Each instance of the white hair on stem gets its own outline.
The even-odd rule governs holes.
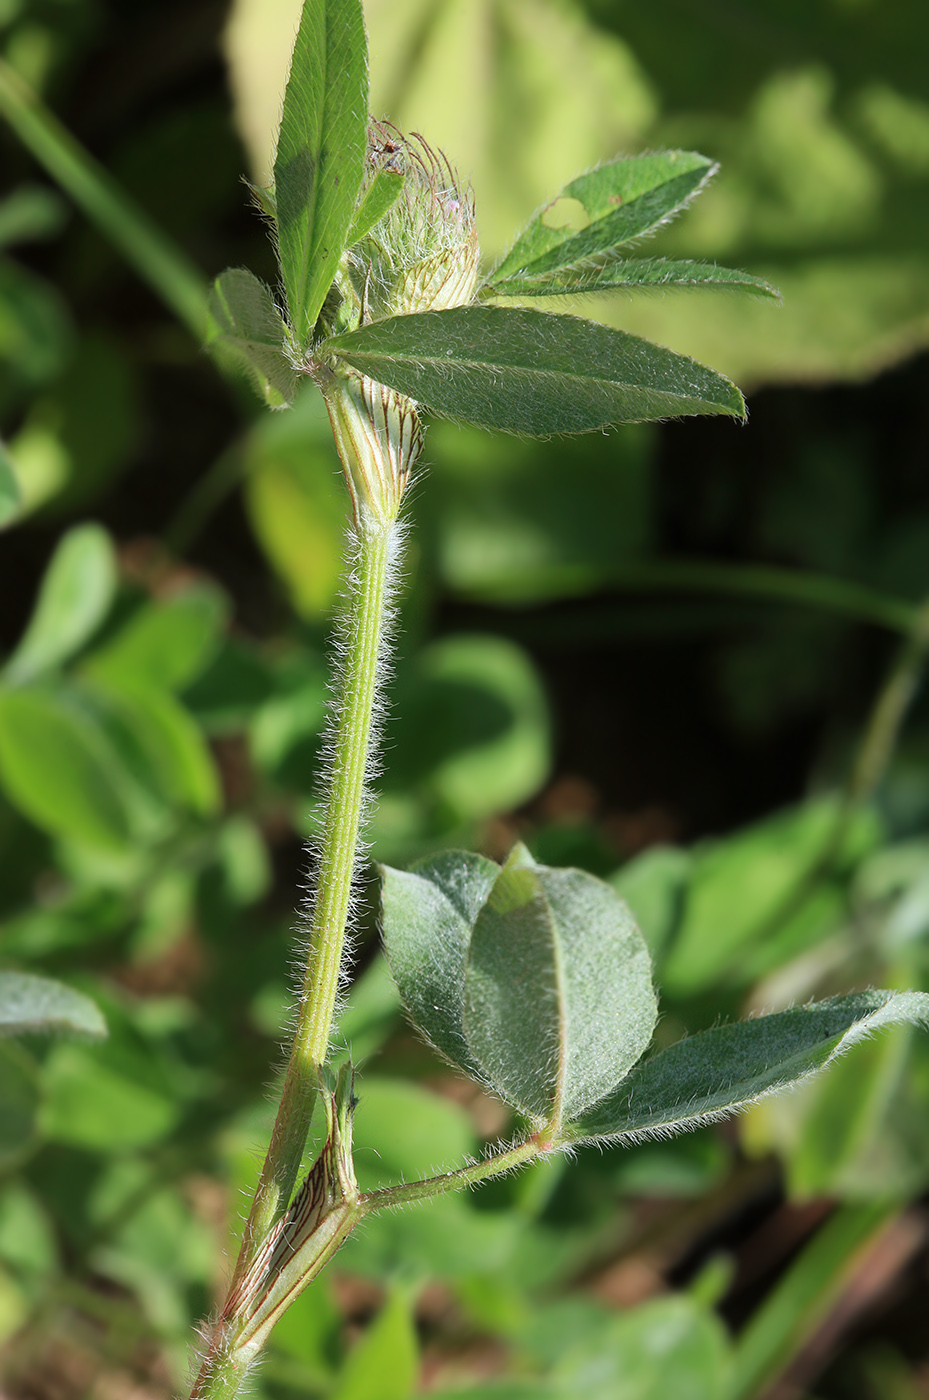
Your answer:
[[[385,699],[385,686],[392,673],[392,646],[397,620],[396,598],[399,590],[406,531],[405,521],[377,521],[362,502],[358,523],[347,531],[346,571],[330,645],[332,671],[328,685],[330,699],[320,752],[320,769],[317,786],[321,799],[312,817],[318,829],[305,843],[307,865],[301,884],[303,893],[296,926],[297,938],[294,965],[299,978],[305,970],[313,928],[320,867],[328,855],[323,846],[323,830],[333,797],[333,778],[341,758],[338,741],[345,705],[346,667],[355,650],[363,581],[359,567],[361,554],[372,532],[386,532],[388,538],[383,603],[378,639],[376,672],[364,767],[364,787],[354,858],[352,885],[343,943],[335,1017],[342,1012],[349,979],[357,921],[359,877],[369,845],[364,836],[375,800],[371,785],[381,772],[380,749],[389,707]],[[300,987],[298,999],[305,994]]]

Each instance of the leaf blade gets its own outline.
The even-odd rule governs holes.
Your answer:
[[[602,266],[556,269],[535,277],[517,275],[483,287],[482,295],[523,297],[594,294],[613,290],[660,289],[675,287],[739,290],[780,301],[780,294],[774,286],[761,277],[739,270],[696,261],[657,258],[653,259],[624,259]]]
[[[670,1047],[634,1068],[617,1090],[581,1116],[566,1134],[571,1141],[638,1138],[684,1129],[733,1112],[808,1076],[863,1037],[884,1025],[905,1022],[929,1024],[929,993],[873,991],[843,996],[778,1013],[701,1032]]]
[[[360,0],[306,0],[295,42],[283,107],[274,172],[279,254],[291,320],[298,346],[305,349],[341,256],[361,183],[366,147],[368,92],[366,37]]]
[[[69,1033],[89,1039],[101,1039],[107,1036],[106,1022],[97,1005],[87,996],[56,980],[28,973],[0,971],[0,1036],[28,1033]]]
[[[470,306],[382,320],[326,341],[320,350],[334,354],[355,369],[419,401],[441,415],[487,428],[538,436],[591,431],[611,424],[706,412],[744,417],[744,402],[738,389],[721,375],[685,357],[625,333],[580,318],[509,307]]]
[[[227,348],[238,364],[250,373],[260,393],[272,407],[293,403],[299,379],[283,348],[287,329],[268,289],[248,269],[228,269],[216,279],[208,301],[209,330],[207,346]]]
[[[536,276],[557,268],[577,267],[590,260],[615,258],[617,249],[650,232],[685,207],[719,168],[699,153],[675,150],[649,155],[619,157],[573,179],[530,222],[490,276],[489,284],[495,287],[503,280],[516,274]],[[559,217],[568,220],[558,227]]]
[[[25,632],[5,668],[5,678],[16,685],[29,680],[70,659],[96,631],[109,609],[117,583],[115,554],[107,532],[97,524],[86,524],[70,529],[59,544],[43,576],[38,599]]]
[[[481,1071],[470,1052],[462,1029],[465,967],[472,925],[500,870],[494,862],[473,853],[449,852],[418,863],[408,873],[381,866],[384,944],[390,968],[410,1017],[440,1053],[470,1076],[481,1078]]]
[[[473,925],[465,983],[464,1031],[471,1051],[497,1092],[524,1112],[557,1126],[564,1116],[574,1117],[614,1087],[640,1058],[652,1036],[657,1014],[648,951],[627,907],[609,886],[584,871],[537,865],[524,847],[517,846],[500,872]]]

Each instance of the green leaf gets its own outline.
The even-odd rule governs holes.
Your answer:
[[[0,1035],[40,1032],[69,1033],[94,1039],[104,1038],[107,1033],[105,1020],[94,1002],[84,995],[59,981],[31,974],[18,972],[0,972]]]
[[[536,436],[584,432],[612,424],[687,414],[719,412],[744,417],[744,403],[738,389],[721,375],[671,351],[588,320],[515,308],[473,306],[381,320],[324,342],[323,353],[333,353],[357,370],[417,400],[442,415],[487,428]]]
[[[221,784],[213,756],[199,726],[175,697],[142,681],[126,678],[109,681],[99,689],[110,712],[108,716],[128,738],[136,772],[146,793],[162,797],[172,806],[178,806],[202,815],[215,814],[221,806]]]
[[[4,528],[14,521],[21,508],[22,498],[19,484],[13,464],[4,444],[0,440],[0,528]]]
[[[299,381],[292,364],[284,352],[286,328],[269,290],[247,269],[228,269],[216,279],[208,302],[209,321],[207,344],[227,348],[238,363],[250,372],[260,393],[271,406],[289,405],[294,399]]]
[[[100,731],[84,713],[51,694],[35,689],[0,692],[0,779],[10,800],[42,830],[106,848],[124,845],[128,835],[127,818],[113,774],[113,756]]]
[[[655,154],[616,158],[572,180],[536,215],[492,273],[488,285],[498,290],[510,277],[535,278],[559,269],[577,270],[617,258],[619,248],[655,229],[686,205],[718,168],[708,159],[694,152],[670,151]]]
[[[305,350],[338,265],[352,219],[362,177],[366,150],[368,97],[366,37],[360,0],[305,0],[285,95],[274,170],[279,255],[291,322],[298,347]]]
[[[471,852],[448,852],[418,863],[408,873],[381,866],[384,943],[389,964],[408,1014],[437,1050],[472,1077],[481,1078],[481,1071],[469,1052],[463,1029],[465,972],[472,927],[500,871],[496,863]]]
[[[409,668],[400,668],[396,689],[398,721],[393,733],[392,756],[386,792],[419,792],[452,823],[459,819],[478,820],[515,808],[533,796],[544,783],[551,765],[551,733],[547,701],[542,682],[529,656],[516,643],[501,637],[461,633],[440,639],[422,650]]]
[[[845,1205],[836,1210],[780,1278],[739,1334],[734,1347],[733,1374],[725,1393],[728,1400],[748,1400],[771,1391],[772,1385],[819,1330],[826,1317],[851,1284],[851,1278],[862,1265],[862,1253],[898,1213],[899,1206],[884,1199],[873,1202]]]
[[[17,1165],[32,1145],[35,1134],[35,1122],[40,1100],[39,1079],[34,1062],[21,1045],[13,1041],[0,1044],[0,1168],[5,1169]]]
[[[196,680],[213,658],[219,646],[229,609],[226,596],[216,587],[198,585],[144,606],[110,639],[87,659],[84,670],[95,678],[128,681],[168,691],[181,690]]]
[[[121,1045],[108,1043],[101,1048],[71,1042],[55,1046],[44,1067],[43,1082],[48,1096],[40,1114],[41,1129],[46,1138],[110,1154],[126,1149],[146,1146],[168,1135],[183,1110],[167,1083],[159,1081],[156,1065],[151,1072]]]
[[[116,561],[109,537],[103,528],[93,523],[72,528],[61,540],[45,572],[38,599],[26,631],[5,667],[5,678],[13,684],[30,680],[69,659],[89,640],[108,612],[116,586]]]
[[[360,1185],[365,1190],[430,1174],[440,1168],[453,1169],[474,1152],[476,1144],[473,1124],[466,1110],[459,1104],[416,1083],[371,1076],[359,1082],[354,1149]]]
[[[414,1393],[419,1367],[419,1350],[412,1310],[412,1300],[403,1288],[395,1288],[378,1315],[349,1355],[331,1394],[333,1400],[405,1400]]]
[[[626,907],[608,886],[584,872],[537,866],[523,847],[517,847],[502,870],[480,856],[454,852],[420,863],[411,873],[384,870],[384,934],[388,959],[410,1015],[442,1053],[468,1073],[490,1084],[500,1096],[534,1118],[558,1121],[564,1112],[575,1117],[616,1085],[641,1056],[650,1039],[657,1014],[646,947]]]
[[[516,848],[502,869],[474,924],[465,979],[464,1032],[471,1052],[498,1093],[533,1117],[555,1122],[577,1116],[621,1081],[647,1048],[657,1017],[649,957],[643,940],[627,908],[610,887],[583,871],[537,866],[523,847]]]
[[[358,203],[346,240],[346,245],[351,246],[364,238],[389,210],[399,197],[404,185],[404,177],[401,173],[381,168],[373,176]]]
[[[495,282],[482,289],[481,296],[540,296],[590,294],[608,291],[679,287],[713,287],[747,291],[780,301],[780,295],[776,288],[764,279],[743,271],[701,262],[657,258],[653,259],[623,259],[603,266],[585,265],[575,268],[558,268],[537,277],[514,275],[501,283]]]
[[[916,992],[867,991],[839,997],[763,1017],[703,1031],[670,1047],[634,1069],[616,1091],[578,1118],[565,1135],[569,1140],[638,1138],[682,1129],[732,1113],[809,1075],[880,1027],[902,1022],[929,1023],[929,994]]]

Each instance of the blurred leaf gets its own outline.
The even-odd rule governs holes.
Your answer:
[[[105,1038],[107,1032],[105,1020],[96,1005],[89,997],[58,981],[24,972],[0,972],[0,1035],[31,1033],[69,1034],[92,1039]]]
[[[94,161],[11,67],[4,63],[0,73],[0,109],[23,143],[127,259],[201,343],[205,326],[205,296],[199,271],[127,195],[109,173]]]
[[[340,1372],[332,1394],[332,1400],[405,1400],[413,1394],[419,1370],[419,1349],[409,1296],[404,1289],[394,1288],[383,1307],[349,1355]]]
[[[389,793],[399,787],[418,789],[441,804],[453,818],[479,819],[513,808],[531,797],[544,782],[550,767],[550,723],[545,695],[530,659],[519,646],[503,638],[460,634],[437,640],[418,655],[411,669],[398,678],[398,718],[392,729],[392,757],[386,784]]]
[[[800,1092],[756,1106],[745,1122],[743,1138],[752,1154],[775,1149],[783,1158],[791,1197],[806,1200],[820,1195],[860,1201],[917,1196],[929,1178],[929,1131],[922,1108],[929,1090],[929,1050],[919,1032],[910,1027],[899,1027],[858,1049],[853,1058],[840,1060]]]
[[[612,1318],[600,1332],[579,1342],[567,1338],[565,1350],[554,1367],[554,1380],[591,1400],[680,1400],[718,1400],[726,1394],[730,1370],[730,1350],[724,1328],[713,1312],[685,1296],[655,1299]],[[545,1312],[539,1321],[544,1325]]]
[[[218,856],[224,872],[227,892],[235,903],[244,906],[253,904],[267,893],[273,882],[268,850],[259,827],[244,814],[235,814],[224,822],[217,834]]]
[[[0,407],[4,408],[15,393],[48,382],[63,368],[71,346],[72,331],[64,305],[52,287],[25,267],[6,257],[0,257],[0,361],[4,366],[5,383],[0,391]]]
[[[475,1131],[465,1111],[453,1101],[410,1082],[372,1076],[359,1082],[354,1136],[355,1164],[362,1190],[415,1178],[458,1167],[475,1149]]]
[[[356,1231],[346,1244],[339,1261],[346,1270],[379,1281],[396,1274],[407,1278],[418,1274],[442,1279],[457,1280],[479,1272],[503,1269],[512,1259],[521,1239],[526,1236],[526,1220],[515,1211],[478,1209],[470,1203],[466,1194],[452,1194],[419,1204],[414,1211],[380,1213],[369,1220],[364,1231]],[[429,1175],[428,1166],[417,1175]]]
[[[404,131],[421,131],[474,181],[483,246],[494,254],[558,182],[641,139],[655,110],[646,75],[622,40],[592,28],[579,11],[553,0],[496,0],[476,6],[447,0],[368,0],[365,10],[371,49],[372,112],[389,116]],[[239,127],[244,136],[256,180],[265,184],[270,172],[273,136],[292,38],[300,14],[300,0],[281,0],[270,13],[263,0],[234,0],[225,38]]]
[[[86,659],[84,670],[96,678],[174,691],[183,689],[195,681],[211,662],[220,645],[229,610],[227,596],[213,586],[197,585],[145,605],[114,635],[110,637]]]
[[[13,463],[1,439],[0,441],[0,529],[4,528],[14,521],[20,510],[22,497]]]
[[[322,659],[310,652],[295,649],[279,658],[274,673],[275,692],[255,711],[250,728],[250,748],[255,761],[261,769],[292,790],[308,789],[315,785],[319,769],[318,738],[324,726],[328,693],[328,675]]]
[[[732,1382],[726,1393],[729,1400],[748,1400],[764,1392],[816,1332],[829,1310],[847,1286],[861,1252],[894,1213],[894,1207],[881,1203],[839,1208],[793,1261],[741,1332],[734,1347]]]
[[[302,12],[285,93],[274,168],[277,243],[291,321],[298,349],[305,350],[341,256],[361,181],[366,148],[368,96],[366,35],[360,0],[307,0]]]
[[[113,756],[99,728],[82,712],[53,693],[35,689],[0,692],[0,779],[11,801],[41,829],[102,847],[122,847],[128,836],[127,814],[112,770]]]
[[[259,392],[271,407],[287,406],[294,401],[298,382],[297,376],[283,349],[286,327],[269,291],[252,273],[245,269],[228,269],[216,279],[209,301],[210,329],[208,344],[213,346],[217,344],[229,350],[239,364],[251,373]]]
[[[346,1045],[353,1063],[358,1067],[380,1047],[397,1024],[400,1002],[396,985],[391,975],[385,958],[379,954],[352,987],[349,1005],[339,1018],[336,1029],[336,1044],[341,1042]]]
[[[22,1182],[14,1180],[6,1183],[0,1198],[0,1258],[20,1274],[28,1278],[53,1273],[58,1265],[58,1250],[54,1231],[49,1216],[37,1196]]]
[[[661,347],[586,320],[514,308],[473,306],[388,318],[327,340],[324,347],[359,371],[419,401],[441,415],[487,428],[533,436],[578,433],[617,423],[688,414],[721,413],[743,418],[745,406],[737,387],[713,371]]]
[[[610,877],[609,883],[629,906],[645,938],[653,958],[659,960],[676,929],[684,906],[685,893],[692,869],[692,858],[690,853],[674,847],[659,846],[650,848],[624,865]]]
[[[95,694],[103,703],[101,717],[143,791],[143,804],[152,797],[203,815],[217,813],[222,803],[221,784],[214,757],[198,725],[174,696],[147,683],[124,676],[98,685]]]
[[[616,1091],[584,1113],[566,1133],[578,1141],[586,1137],[635,1138],[684,1128],[734,1112],[763,1096],[803,1079],[880,1027],[902,1023],[929,1024],[929,993],[872,991],[849,995],[701,1032],[653,1056],[633,1069]]]
[[[37,1114],[40,1102],[39,1078],[34,1063],[21,1047],[14,1043],[3,1041],[0,1045],[0,1165],[5,1170],[17,1164],[27,1153],[35,1138]]]
[[[254,711],[273,693],[274,675],[257,646],[240,637],[226,636],[219,650],[204,672],[185,691],[183,698],[185,706],[209,734],[226,734],[239,732],[245,728]]]
[[[641,558],[652,543],[656,477],[651,465],[656,431],[647,425],[626,425],[607,435],[591,434],[570,441],[541,443],[496,436],[439,420],[430,426],[429,443],[437,464],[427,491],[413,501],[420,533],[430,539],[442,580],[452,590],[483,601],[511,603],[583,595],[604,587],[620,563]]]
[[[661,984],[672,995],[687,995],[720,979],[734,985],[767,971],[832,930],[841,912],[828,886],[807,891],[809,898],[794,908],[788,905],[818,862],[836,827],[837,807],[835,798],[823,798],[780,812],[696,852],[682,924],[664,959]],[[846,829],[840,859],[847,860],[863,854],[876,840],[874,819],[869,812],[858,812]],[[772,927],[770,921],[783,910],[788,911],[782,927]]]
[[[43,1067],[42,1082],[45,1096],[40,1115],[40,1129],[46,1138],[109,1155],[158,1142],[170,1132],[184,1109],[177,1078],[171,1076],[151,1040],[141,1036],[111,1001],[105,1005],[111,1037],[103,1044],[91,1046],[71,1042],[53,1045]]]
[[[67,209],[61,198],[51,189],[38,185],[22,185],[0,201],[0,249],[13,244],[48,238],[58,233],[67,219]]]
[[[336,477],[339,467],[322,397],[314,391],[300,395],[294,409],[286,415],[267,415],[250,436],[246,448],[245,500],[254,532],[271,565],[286,584],[293,605],[300,614],[312,620],[328,616],[340,585],[343,542],[350,512],[348,497]]]
[[[5,679],[17,685],[61,664],[82,648],[98,628],[109,610],[116,587],[116,562],[110,538],[99,525],[89,524],[72,528],[61,540],[44,574],[38,599],[26,631],[6,664]]]
[[[682,209],[718,169],[709,159],[696,153],[677,150],[638,156],[619,156],[570,181],[527,226],[491,274],[486,287],[497,294],[504,294],[511,278],[521,285],[552,274],[581,273],[592,259],[600,266],[619,259],[619,248],[649,232]]]

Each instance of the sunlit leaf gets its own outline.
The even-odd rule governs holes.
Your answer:
[[[101,732],[87,716],[52,693],[26,688],[0,693],[0,780],[11,802],[43,830],[104,847],[122,846],[128,835],[127,817],[113,771],[113,756]]]
[[[734,384],[707,368],[663,348],[590,321],[524,309],[474,306],[384,319],[325,342],[325,348],[361,372],[400,391],[442,415],[488,428],[536,436],[584,432],[611,424],[686,414],[723,413],[742,418],[745,404]]]
[[[502,869],[480,857],[454,852],[421,863],[409,874],[384,870],[384,934],[388,959],[411,1017],[448,1058],[536,1120],[559,1122],[562,1116],[576,1117],[618,1083],[644,1052],[654,1028],[656,1009],[647,950],[626,906],[607,885],[583,871],[539,866],[518,846]]]
[[[705,263],[683,260],[626,258],[603,265],[582,265],[572,268],[555,268],[536,277],[516,273],[502,281],[495,280],[482,289],[483,296],[543,297],[601,293],[616,290],[630,291],[679,287],[740,290],[779,300],[779,292],[764,279],[742,271]]]
[[[366,38],[360,0],[306,0],[295,43],[281,121],[274,171],[279,256],[291,320],[298,348],[306,347],[337,266],[353,216],[357,193],[361,183],[366,144],[368,99]]]
[[[487,280],[496,291],[511,277],[536,278],[560,269],[579,270],[592,262],[601,265],[615,260],[621,248],[657,227],[685,205],[718,168],[709,159],[694,152],[670,151],[649,155],[619,157],[571,180],[527,226]]]
[[[161,690],[181,690],[194,681],[210,662],[219,646],[229,605],[224,594],[215,587],[197,585],[145,605],[130,620],[87,659],[85,670],[94,677],[142,683]]]
[[[106,1037],[106,1023],[95,1003],[87,996],[56,980],[23,972],[0,972],[0,1035],[20,1034],[28,1032],[51,1033],[69,1033],[92,1039]]]
[[[657,1014],[648,952],[628,909],[609,886],[583,871],[539,866],[518,846],[502,869],[474,923],[466,967],[463,1028],[470,1051],[500,1095],[534,1117],[545,1120],[575,1117],[621,1080],[642,1055],[651,1038]]]
[[[402,174],[386,169],[380,169],[375,174],[367,186],[357,207],[345,242],[350,246],[363,238],[388,211],[397,200],[403,188],[405,178]]]
[[[614,1092],[578,1117],[565,1134],[572,1140],[608,1138],[617,1140],[662,1134],[732,1113],[766,1095],[800,1081],[882,1026],[900,1023],[929,1024],[929,994],[916,992],[868,991],[849,995],[700,1032],[661,1052],[636,1067]]]

